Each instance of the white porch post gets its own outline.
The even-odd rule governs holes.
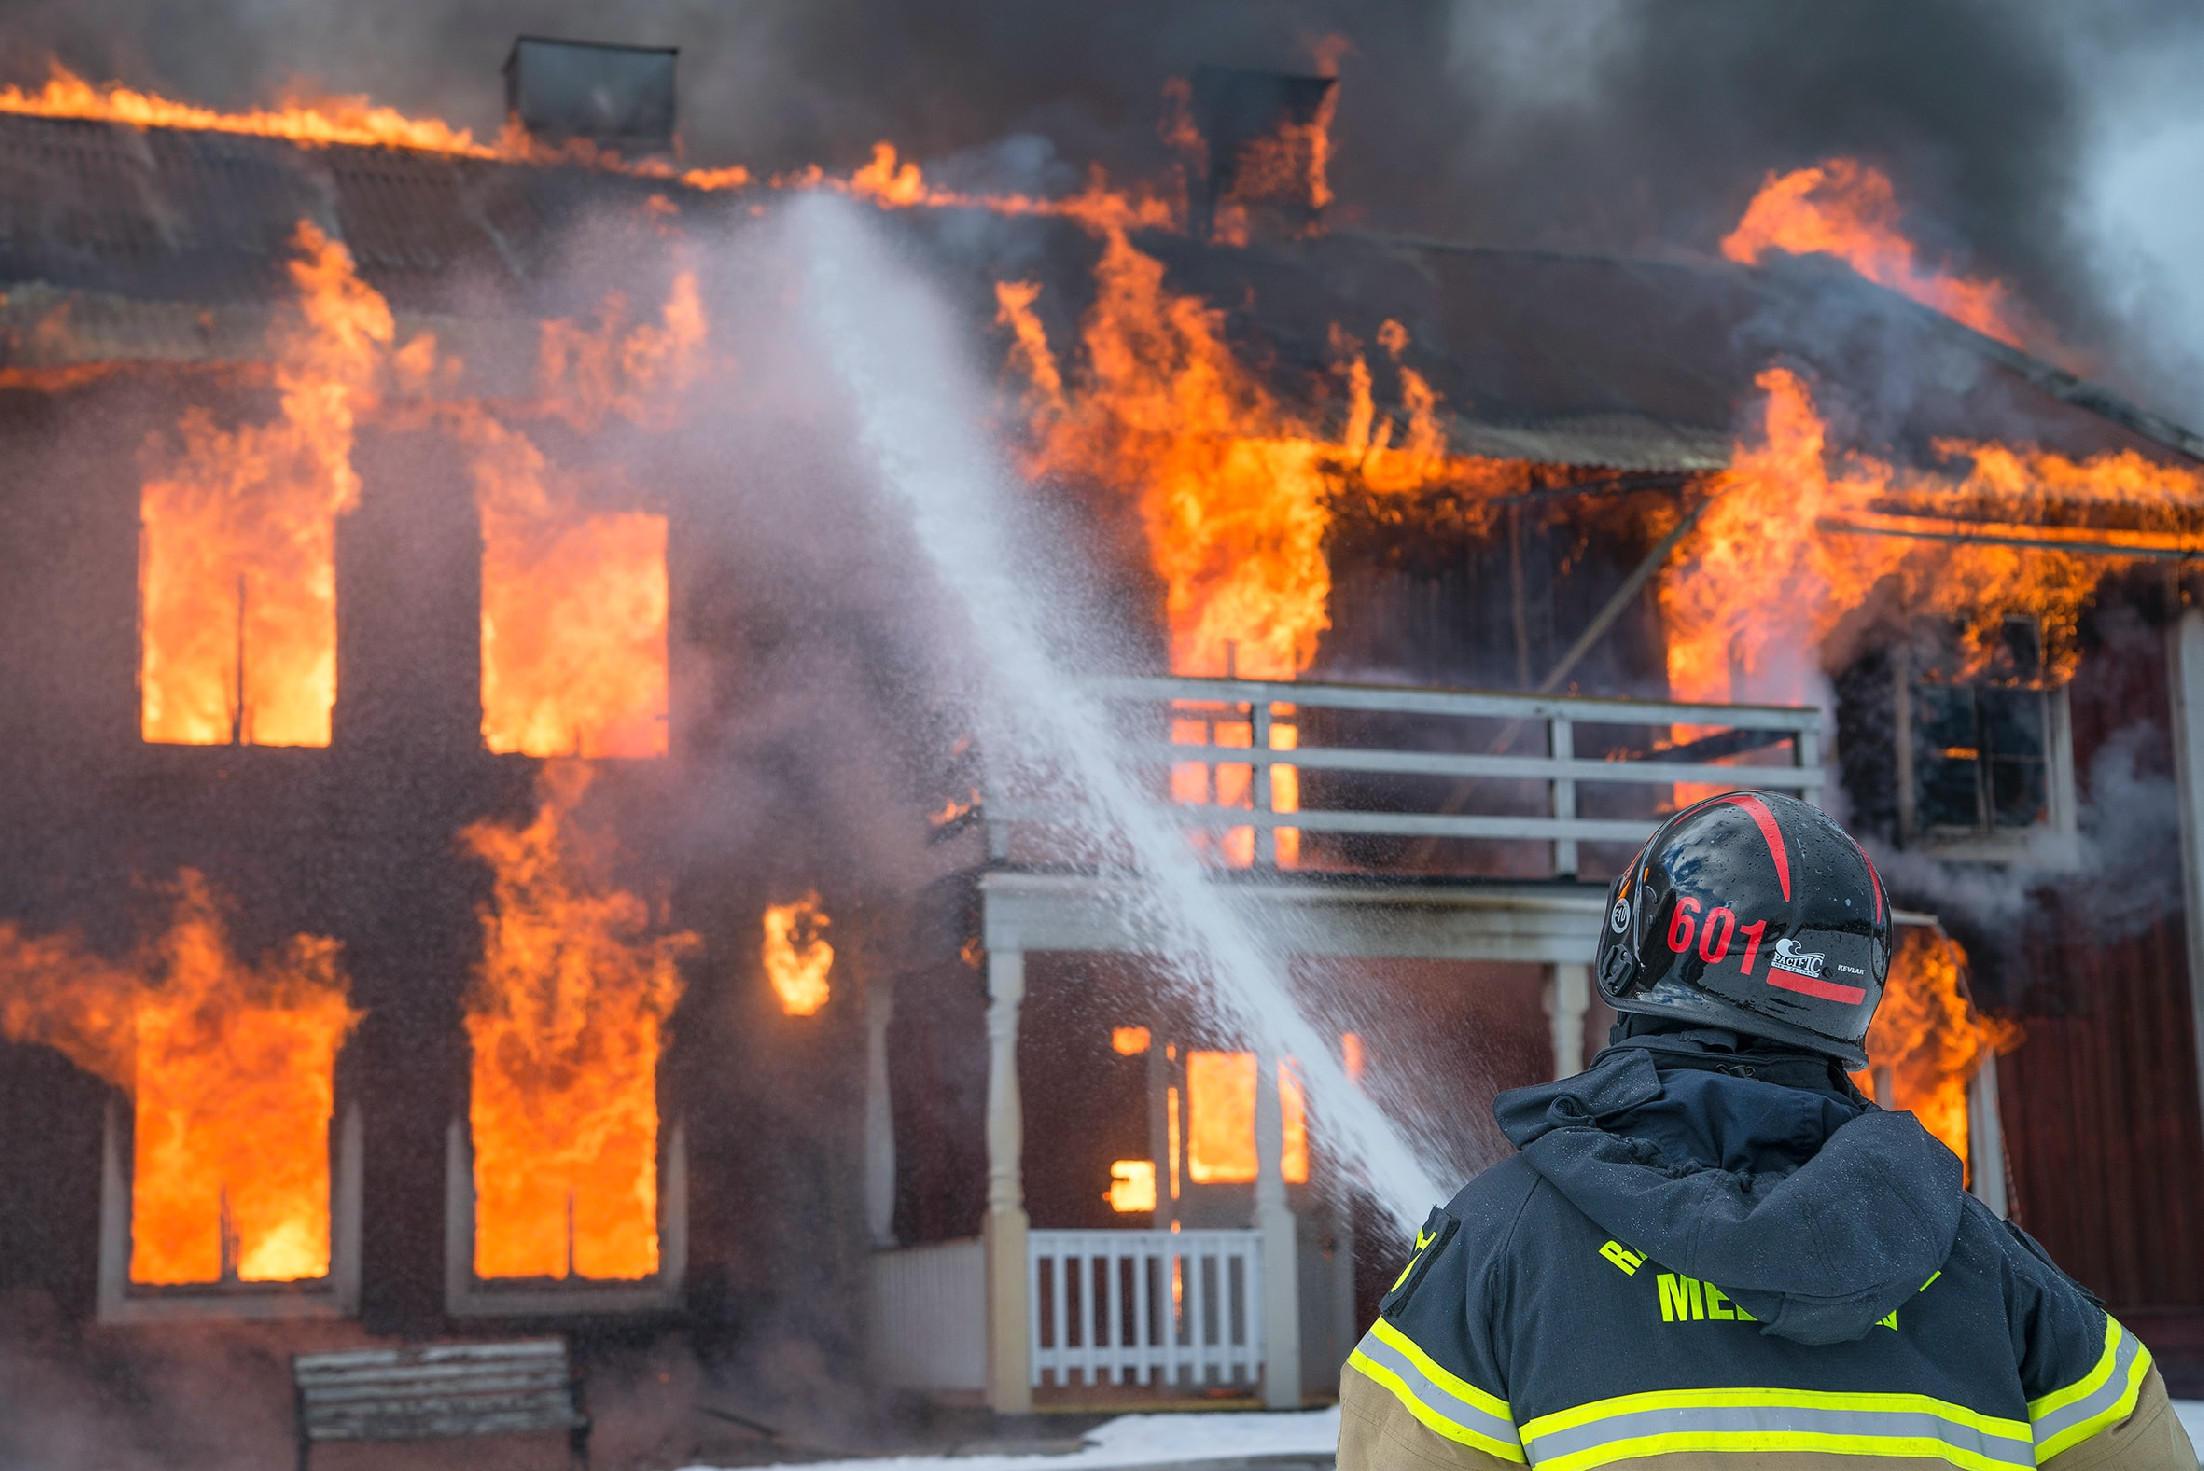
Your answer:
[[[2185,920],[2188,953],[2193,1045],[2204,1078],[2204,610],[2188,607],[2167,631],[2169,686],[2178,795]]]
[[[865,1213],[872,1243],[881,1248],[895,1246],[893,1231],[895,1156],[887,1038],[894,1002],[892,977],[878,974],[869,981],[866,991],[866,1069],[863,1140]]]
[[[1548,967],[1542,1006],[1549,1018],[1554,1072],[1556,1080],[1573,1076],[1584,1069],[1584,1031],[1590,1004],[1590,967],[1574,963],[1557,963]]]
[[[990,947],[989,956],[988,1208],[985,1221],[988,1333],[988,1404],[997,1414],[1022,1414],[1031,1412],[1029,1300],[1028,1221],[1022,1194],[1022,1115],[1017,1063],[1019,1016],[1024,990],[1024,952]]]
[[[1255,1221],[1261,1258],[1264,1366],[1262,1373],[1266,1407],[1275,1410],[1299,1409],[1301,1401],[1296,1223],[1287,1201],[1283,1172],[1283,1115],[1278,1076],[1279,1061],[1274,1054],[1257,1052]]]
[[[1967,1106],[1970,1180],[1969,1189],[2000,1219],[2007,1219],[2009,1210],[2006,1187],[2006,1166],[1998,1101],[1996,1056],[1985,1057],[1967,1087]]]

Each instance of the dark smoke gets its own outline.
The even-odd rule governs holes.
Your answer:
[[[576,0],[286,0],[222,0],[181,8],[146,0],[12,0],[0,75],[35,82],[51,56],[95,79],[116,78],[231,107],[268,100],[296,82],[444,115],[491,136],[500,122],[499,63],[516,32],[680,46],[681,125],[690,160],[776,170],[812,162],[846,168],[883,136],[930,164],[974,154],[1006,183],[1048,186],[1100,161],[1120,175],[1155,175],[1170,161],[1153,130],[1160,86],[1206,61],[1305,70],[1323,37],[1345,37],[1334,178],[1346,214],[1379,226],[1509,242],[1637,251],[1713,247],[1765,173],[1846,152],[1890,170],[1929,254],[2003,276],[2073,344],[2108,355],[2117,311],[2085,262],[2083,204],[2093,122],[2128,59],[2189,45],[2198,27],[2182,10],[2142,0],[2089,8],[2086,24],[2063,7],[1974,0],[1803,0],[1432,4],[1425,0],[1287,0],[1263,4],[1140,0],[1098,7],[958,0],[913,7],[881,0],[675,0],[613,9]]]

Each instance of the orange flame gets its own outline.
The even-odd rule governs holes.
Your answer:
[[[1925,1128],[1964,1161],[1968,1159],[1967,1084],[1981,1067],[1992,1065],[1995,1054],[2011,1051],[2023,1039],[2019,1024],[1985,1017],[1974,1009],[1963,982],[1965,954],[1959,945],[1939,930],[1921,926],[1902,927],[1890,966],[1886,990],[1867,1039],[1871,1070],[1854,1076],[1862,1091],[1875,1094],[1875,1074],[1888,1071],[1891,1106],[1915,1113]]]
[[[150,1284],[299,1280],[327,1276],[331,1252],[329,1131],[334,1109],[334,1059],[359,1015],[349,1007],[334,940],[302,935],[255,965],[240,960],[231,948],[221,905],[201,875],[187,870],[180,877],[169,928],[127,967],[110,966],[72,937],[28,938],[0,923],[0,1030],[13,1040],[44,1043],[135,1096],[130,1280]]]
[[[469,132],[433,119],[415,119],[359,96],[294,99],[277,108],[230,112],[191,105],[114,84],[94,86],[55,63],[45,88],[32,94],[12,85],[0,91],[0,112],[114,122],[134,126],[190,129],[280,138],[302,143],[384,146],[485,157],[495,156],[495,151],[478,143]]]
[[[1226,339],[1223,312],[1165,287],[1163,266],[1112,229],[1097,269],[1098,294],[1082,325],[1083,362],[1068,386],[1036,312],[1038,286],[1020,281],[997,283],[998,322],[1012,331],[1011,361],[1029,383],[1025,406],[1032,432],[1028,474],[1104,484],[1138,505],[1155,569],[1163,583],[1173,673],[1290,680],[1307,668],[1329,623],[1330,569],[1324,552],[1335,500],[1344,495],[1405,496],[1444,484],[1493,495],[1529,483],[1526,465],[1448,454],[1435,390],[1400,360],[1409,338],[1398,322],[1382,323],[1378,339],[1394,360],[1407,424],[1377,410],[1368,362],[1353,339],[1335,331],[1332,346],[1348,385],[1348,411],[1336,437],[1288,409],[1262,380],[1239,362]],[[1183,804],[1251,805],[1253,766],[1186,764],[1172,770],[1172,799]],[[1251,747],[1252,725],[1243,715],[1186,709],[1173,720],[1174,743]],[[1298,769],[1271,766],[1273,811],[1298,810]],[[1245,867],[1254,857],[1253,829],[1227,830],[1217,848],[1226,864]],[[1291,750],[1298,742],[1290,705],[1273,706],[1270,747]],[[1277,830],[1279,862],[1290,867],[1299,857],[1299,832]]]
[[[1186,1137],[1188,1178],[1195,1183],[1247,1183],[1257,1176],[1256,1117],[1257,1059],[1254,1053],[1188,1051],[1186,1058]],[[1305,1184],[1309,1171],[1305,1094],[1292,1063],[1280,1063],[1280,1103],[1283,1115],[1285,1147],[1280,1164],[1284,1180]]]
[[[1153,1160],[1116,1160],[1110,1165],[1112,1182],[1104,1197],[1114,1210],[1121,1213],[1150,1212],[1157,1206],[1156,1169]]]
[[[358,278],[346,247],[301,221],[291,275],[300,297],[275,330],[280,419],[224,431],[204,408],[188,409],[179,426],[180,448],[149,444],[141,504],[142,734],[150,742],[327,746],[335,691],[335,522],[358,502],[359,483],[350,461],[355,420],[375,402],[394,328],[386,302]]]
[[[2026,529],[2089,514],[2115,513],[2147,525],[2179,526],[2204,500],[2204,476],[2154,464],[2130,450],[2081,460],[2010,446],[1946,441],[1935,446],[1952,475],[1905,470],[1862,453],[1832,451],[1808,385],[1789,369],[1770,368],[1756,380],[1766,395],[1755,432],[1737,445],[1730,464],[1705,487],[1713,502],[1685,542],[1678,563],[1661,584],[1661,604],[1669,632],[1668,669],[1673,697],[1696,701],[1807,701],[1822,646],[1882,588],[1908,611],[1956,620],[1970,666],[1986,661],[2005,616],[2025,612],[2041,621],[2048,666],[2056,677],[2072,672],[2079,611],[2117,559],[2030,548],[1940,542],[1835,531],[1846,513],[1893,503],[1931,504],[1944,514],[1991,512]]]
[[[583,764],[555,762],[543,768],[541,809],[524,829],[477,822],[462,834],[466,846],[494,870],[493,901],[483,909],[485,964],[467,1005],[466,1024],[473,1050],[471,1110],[476,1202],[475,1272],[481,1277],[637,1279],[654,1274],[659,1266],[657,1069],[664,1025],[683,989],[677,962],[699,944],[694,934],[669,931],[643,900],[613,883],[606,873],[612,854],[575,827],[572,817],[593,776]]]
[[[1230,199],[1241,204],[1280,199],[1321,211],[1333,200],[1327,177],[1330,148],[1329,131],[1337,99],[1336,89],[1326,95],[1315,116],[1308,123],[1284,122],[1273,132],[1251,141],[1241,152]]]
[[[483,528],[482,662],[483,733],[489,750],[542,756],[659,757],[669,750],[667,517],[656,513],[587,510],[592,500],[637,498],[616,472],[592,478],[560,472],[524,435],[478,412],[461,418],[459,432],[473,441],[476,500]],[[693,271],[676,275],[659,323],[628,324],[624,297],[608,297],[593,331],[562,320],[544,324],[538,384],[545,410],[583,432],[596,431],[616,415],[640,427],[665,430],[676,421],[680,396],[706,372],[707,324]]]
[[[769,905],[764,912],[761,957],[766,976],[786,1015],[809,1016],[819,1011],[830,998],[829,980],[835,952],[821,933],[831,922],[820,909],[818,896],[814,893],[787,904]]]
[[[1939,270],[1925,270],[1917,263],[1915,247],[1900,230],[1900,214],[1891,180],[1878,169],[1841,157],[1779,175],[1771,171],[1735,230],[1721,241],[1721,252],[1730,260],[1749,264],[1764,260],[1772,251],[1793,254],[1827,253],[1845,261],[1859,274],[2007,344],[2021,346],[2020,335],[2012,320],[2008,289],[1999,281],[1973,279]]]
[[[1045,216],[1069,219],[1092,231],[1178,228],[1180,212],[1169,201],[1147,190],[1133,193],[1110,188],[1106,174],[1098,166],[1090,170],[1087,185],[1080,193],[1051,199],[1021,194],[969,193],[928,184],[918,163],[900,157],[892,141],[877,141],[868,160],[845,177],[836,177],[815,164],[772,177],[770,185],[779,190],[840,192],[885,208],[946,208],[981,209],[1009,216]]]

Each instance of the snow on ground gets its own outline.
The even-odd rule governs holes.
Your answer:
[[[1228,1412],[1129,1415],[1110,1420],[1087,1433],[1083,1449],[1069,1454],[906,1456],[806,1463],[802,1471],[993,1471],[1105,1471],[1197,1461],[1244,1460],[1251,1458],[1331,1456],[1336,1450],[1339,1420],[1337,1407],[1321,1411],[1290,1413]],[[2204,1403],[2194,1409],[2204,1418]]]
[[[1184,1462],[1331,1455],[1337,1445],[1338,1411],[1334,1409],[1299,1413],[1229,1413],[1130,1415],[1111,1420],[1089,1432],[1081,1451],[1065,1454],[918,1456],[886,1457],[807,1463],[802,1471],[1111,1471]],[[2204,1400],[2176,1400],[2173,1405],[2193,1444],[2204,1445]]]

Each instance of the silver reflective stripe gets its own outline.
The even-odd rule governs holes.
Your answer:
[[[2105,1383],[2084,1397],[2050,1412],[2034,1422],[2034,1434],[2037,1444],[2047,1443],[2063,1432],[2113,1409],[2128,1391],[2130,1377],[2141,1341],[2123,1328],[2119,1329],[2112,1370]]]
[[[1357,1348],[1360,1355],[1394,1374],[1403,1388],[1439,1417],[1489,1439],[1509,1445],[1518,1444],[1517,1426],[1507,1418],[1496,1416],[1463,1399],[1435,1382],[1402,1351],[1380,1339],[1374,1332],[1365,1336]]]
[[[1752,1432],[1829,1435],[1868,1440],[1908,1439],[1938,1442],[1996,1462],[2032,1468],[2036,1463],[2033,1441],[1996,1436],[1927,1411],[1842,1409],[1782,1405],[1661,1408],[1622,1413],[1524,1439],[1533,1465],[1570,1456],[1603,1446],[1655,1436],[1699,1433],[1740,1434]]]

